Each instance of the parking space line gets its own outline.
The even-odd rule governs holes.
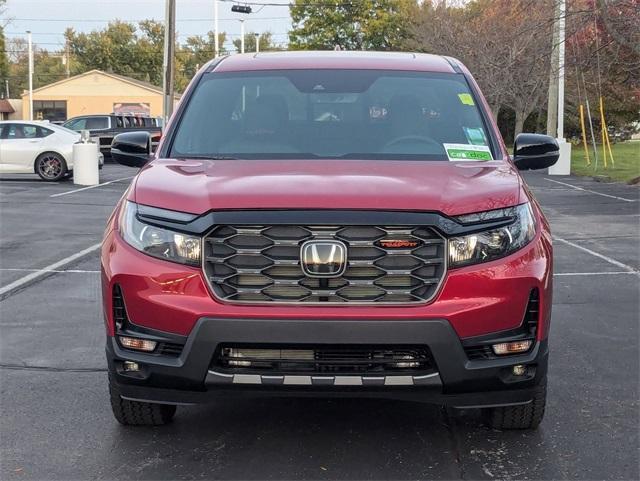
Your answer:
[[[562,238],[556,236],[552,236],[554,240],[570,246],[580,250],[591,255],[601,259],[611,264],[621,268],[628,272],[633,273],[638,273],[638,270],[628,265],[609,257],[587,248],[574,243]]]
[[[59,270],[53,269],[49,270],[37,269],[15,268],[0,268],[0,272],[4,271],[13,272],[41,272],[64,273],[100,273],[100,270],[83,270],[77,269]]]
[[[4,184],[19,185],[28,184],[49,185],[57,185],[61,183],[59,182],[47,182],[34,180],[32,181],[10,180],[8,180],[0,179],[0,185]]]
[[[636,202],[638,199],[629,199],[599,192],[577,186],[567,183],[559,181],[553,179],[545,178],[545,180],[566,186],[572,188],[576,190],[582,191],[605,197],[611,198],[628,202]]]
[[[554,276],[590,276],[611,275],[636,275],[640,277],[640,272],[634,271],[610,271],[608,272],[572,272],[558,273],[554,273]]]
[[[78,192],[95,188],[126,180],[131,179],[135,176],[131,176],[127,177],[113,180],[98,184],[72,190],[50,195],[50,197],[58,197]]]
[[[97,243],[72,255],[62,259],[43,268],[27,275],[1,288],[0,289],[0,298],[1,298],[22,287],[50,273],[99,249],[102,243]]]

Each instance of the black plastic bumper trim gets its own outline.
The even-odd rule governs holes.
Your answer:
[[[467,358],[461,342],[450,324],[445,320],[380,320],[376,321],[344,320],[220,319],[202,318],[196,324],[179,357],[157,356],[123,350],[112,337],[108,338],[106,348],[110,371],[123,397],[181,404],[205,402],[234,393],[241,395],[254,394],[310,396],[382,397],[414,400],[454,406],[478,406],[525,403],[531,400],[533,388],[546,376],[548,350],[546,341],[536,343],[533,349],[525,355],[495,359],[471,361]],[[423,386],[364,385],[360,386],[282,385],[223,385],[206,382],[213,356],[219,343],[248,343],[337,344],[426,344],[432,352],[443,385]],[[145,376],[128,376],[117,368],[126,360],[135,361],[143,365]],[[513,380],[510,369],[515,363],[530,366],[534,374],[521,381]],[[274,378],[281,373],[273,372]]]

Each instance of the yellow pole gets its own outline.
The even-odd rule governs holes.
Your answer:
[[[606,139],[606,126],[603,108],[603,99],[600,95],[599,100],[601,127],[601,131],[602,145],[604,161],[604,168],[606,169],[608,166],[607,162]]]
[[[587,143],[585,124],[584,119],[584,108],[581,103],[579,107],[580,115],[580,120],[582,136],[586,162],[587,166],[591,165]]]
[[[605,131],[605,136],[606,140],[612,167],[616,166],[615,165],[614,158],[613,158],[611,146],[608,131],[608,127]]]

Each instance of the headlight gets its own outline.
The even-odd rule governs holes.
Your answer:
[[[494,219],[513,217],[513,222],[506,226],[486,231],[449,239],[449,267],[456,267],[490,261],[507,255],[523,247],[531,241],[535,235],[535,226],[533,214],[529,202],[515,207],[462,216],[456,219],[465,223]]]
[[[137,204],[126,201],[121,217],[120,228],[123,239],[133,247],[142,252],[151,256],[170,261],[195,266],[200,265],[201,251],[201,238],[146,224],[136,218]]]

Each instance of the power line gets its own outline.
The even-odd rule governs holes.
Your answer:
[[[116,19],[53,19],[31,18],[12,18],[13,21],[38,22],[71,22],[94,23],[104,23],[113,22],[117,20],[125,23],[130,22],[134,22],[139,23],[148,20],[153,20],[153,18],[137,19],[124,20]],[[213,22],[213,18],[186,18],[184,19],[177,19],[176,22]],[[280,20],[289,19],[289,16],[276,16],[274,17],[263,17],[257,18],[254,20]],[[242,17],[229,17],[225,18],[220,18],[219,21],[234,21],[239,19]],[[224,2],[228,0],[220,0]]]

